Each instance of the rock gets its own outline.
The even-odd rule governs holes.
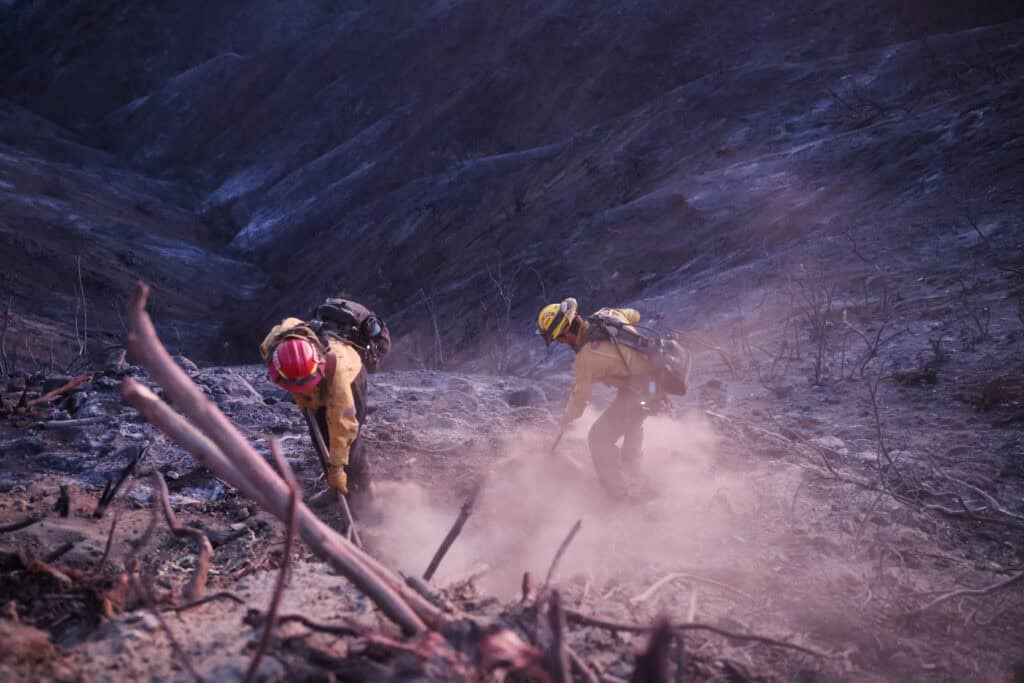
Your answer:
[[[14,373],[9,378],[7,387],[7,391],[12,392],[21,392],[27,387],[27,377],[22,373]]]
[[[524,388],[507,392],[503,395],[506,401],[511,407],[537,407],[547,404],[547,397],[541,390],[532,386]]]
[[[177,355],[173,357],[173,359],[177,365],[187,373],[191,374],[195,374],[199,372],[198,366],[191,360],[181,355]]]
[[[237,373],[229,371],[215,381],[210,384],[217,389],[230,400],[252,403],[263,401],[264,399],[263,395],[256,391],[251,384]]]
[[[116,374],[124,370],[126,366],[126,349],[118,347],[110,350],[105,354],[103,362],[104,372],[111,374]]]
[[[712,379],[701,385],[698,389],[698,396],[701,402],[718,406],[726,403],[728,395],[728,388],[726,384],[721,381],[716,379]]]
[[[90,394],[76,410],[72,413],[76,419],[88,417],[98,417],[107,415],[108,411],[103,404],[96,400]]]
[[[140,621],[139,627],[146,632],[153,633],[161,628],[158,620],[153,614],[146,612],[142,614]]]
[[[85,429],[77,429],[71,433],[72,435],[67,441],[68,445],[84,453],[95,453],[100,451],[103,446],[102,438],[98,435]]]
[[[69,395],[64,402],[64,407],[69,413],[74,414],[84,405],[87,399],[87,394],[84,392],[76,392]]]
[[[271,383],[260,384],[260,393],[263,398],[264,403],[268,405],[273,405],[277,403],[290,401],[290,396],[287,391]]]
[[[108,390],[117,390],[120,386],[120,382],[117,380],[110,377],[100,377],[92,383],[99,389]]]

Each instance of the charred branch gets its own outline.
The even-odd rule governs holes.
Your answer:
[[[472,512],[479,494],[483,487],[484,480],[482,477],[474,487],[470,495],[462,505],[458,516],[429,563],[427,568],[423,575],[423,581],[430,581],[448,551],[461,532]]]

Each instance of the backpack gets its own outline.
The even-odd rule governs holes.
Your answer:
[[[619,345],[625,346],[645,355],[650,363],[657,393],[661,393],[681,396],[687,394],[689,377],[692,366],[692,353],[681,344],[678,336],[673,333],[661,336],[645,336],[632,329],[625,323],[610,317],[594,315],[586,318],[589,325],[586,335],[586,341],[609,341],[618,349]]]
[[[373,373],[377,371],[380,361],[391,350],[391,341],[389,332],[383,320],[363,305],[351,300],[336,297],[328,298],[314,309],[313,319],[307,323],[318,334],[325,346],[328,339],[335,338],[355,348],[359,353],[368,372]]]

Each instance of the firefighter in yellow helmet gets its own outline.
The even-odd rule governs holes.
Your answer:
[[[642,454],[643,421],[650,412],[652,399],[648,388],[651,382],[651,366],[645,354],[610,339],[585,318],[577,314],[578,305],[575,299],[569,298],[561,302],[543,307],[538,318],[538,333],[548,345],[555,341],[567,345],[576,353],[573,366],[574,382],[569,400],[560,419],[563,430],[582,415],[591,395],[592,385],[596,382],[616,388],[617,394],[613,402],[598,418],[590,428],[588,442],[595,469],[603,485],[613,496],[626,497],[630,494],[622,470],[631,475],[637,475]],[[609,325],[637,333],[634,326],[640,322],[640,312],[629,308],[602,308],[589,318],[609,321]],[[621,450],[616,444],[622,438]]]

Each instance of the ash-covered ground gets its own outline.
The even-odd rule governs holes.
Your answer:
[[[687,674],[699,680],[1010,680],[1021,671],[1021,582],[929,603],[954,590],[992,587],[1020,575],[1024,474],[1022,470],[1021,331],[1010,317],[996,318],[984,340],[919,319],[931,299],[905,297],[885,325],[835,298],[824,355],[802,321],[812,310],[797,304],[790,324],[735,328],[698,355],[691,394],[646,423],[644,472],[652,493],[642,504],[620,504],[604,496],[589,466],[584,429],[609,396],[599,393],[593,410],[549,453],[571,377],[562,371],[525,379],[424,371],[382,373],[371,376],[371,413],[363,432],[377,476],[381,521],[364,529],[372,554],[406,574],[420,574],[480,476],[488,476],[476,509],[431,584],[461,610],[494,619],[518,599],[523,571],[542,578],[559,544],[577,519],[583,522],[554,579],[568,607],[591,616],[644,625],[660,615],[803,646],[819,656],[696,630],[685,634]],[[157,468],[168,482],[173,506],[184,524],[205,530],[215,547],[208,591],[232,591],[246,603],[216,602],[164,617],[194,667],[203,677],[241,680],[262,627],[248,611],[265,609],[282,557],[283,525],[203,470],[125,404],[118,393],[121,376],[143,374],[131,366],[102,372],[50,403],[16,407],[71,379],[42,372],[11,379],[4,395],[1,521],[4,526],[39,514],[43,520],[3,535],[5,628],[35,644],[3,656],[4,675],[109,680],[190,678],[156,618],[142,606],[121,610],[97,588],[82,589],[79,576],[115,577],[151,518],[151,491],[146,483],[131,478],[100,521],[92,515],[104,486],[145,446],[138,472]],[[308,499],[324,486],[299,412],[258,366],[200,368],[179,357],[178,361],[265,456],[271,436],[279,439]],[[372,626],[384,623],[367,599],[299,543],[281,610],[327,623],[350,617]],[[346,666],[360,652],[354,640],[312,633],[296,622],[283,625],[259,673],[265,679],[372,680]],[[647,637],[571,626],[570,644],[600,675],[627,679]],[[176,540],[162,524],[140,557],[159,592],[178,596],[196,561],[191,543]],[[883,330],[884,350],[868,360],[869,343],[839,333],[845,323]],[[68,516],[52,510],[62,485],[71,496]],[[114,517],[119,522],[106,564],[98,566]],[[690,331],[693,340],[710,346],[717,330]],[[33,557],[66,574],[69,583],[31,563]],[[321,505],[320,515],[337,524],[336,511]],[[779,291],[764,306],[788,301]]]

